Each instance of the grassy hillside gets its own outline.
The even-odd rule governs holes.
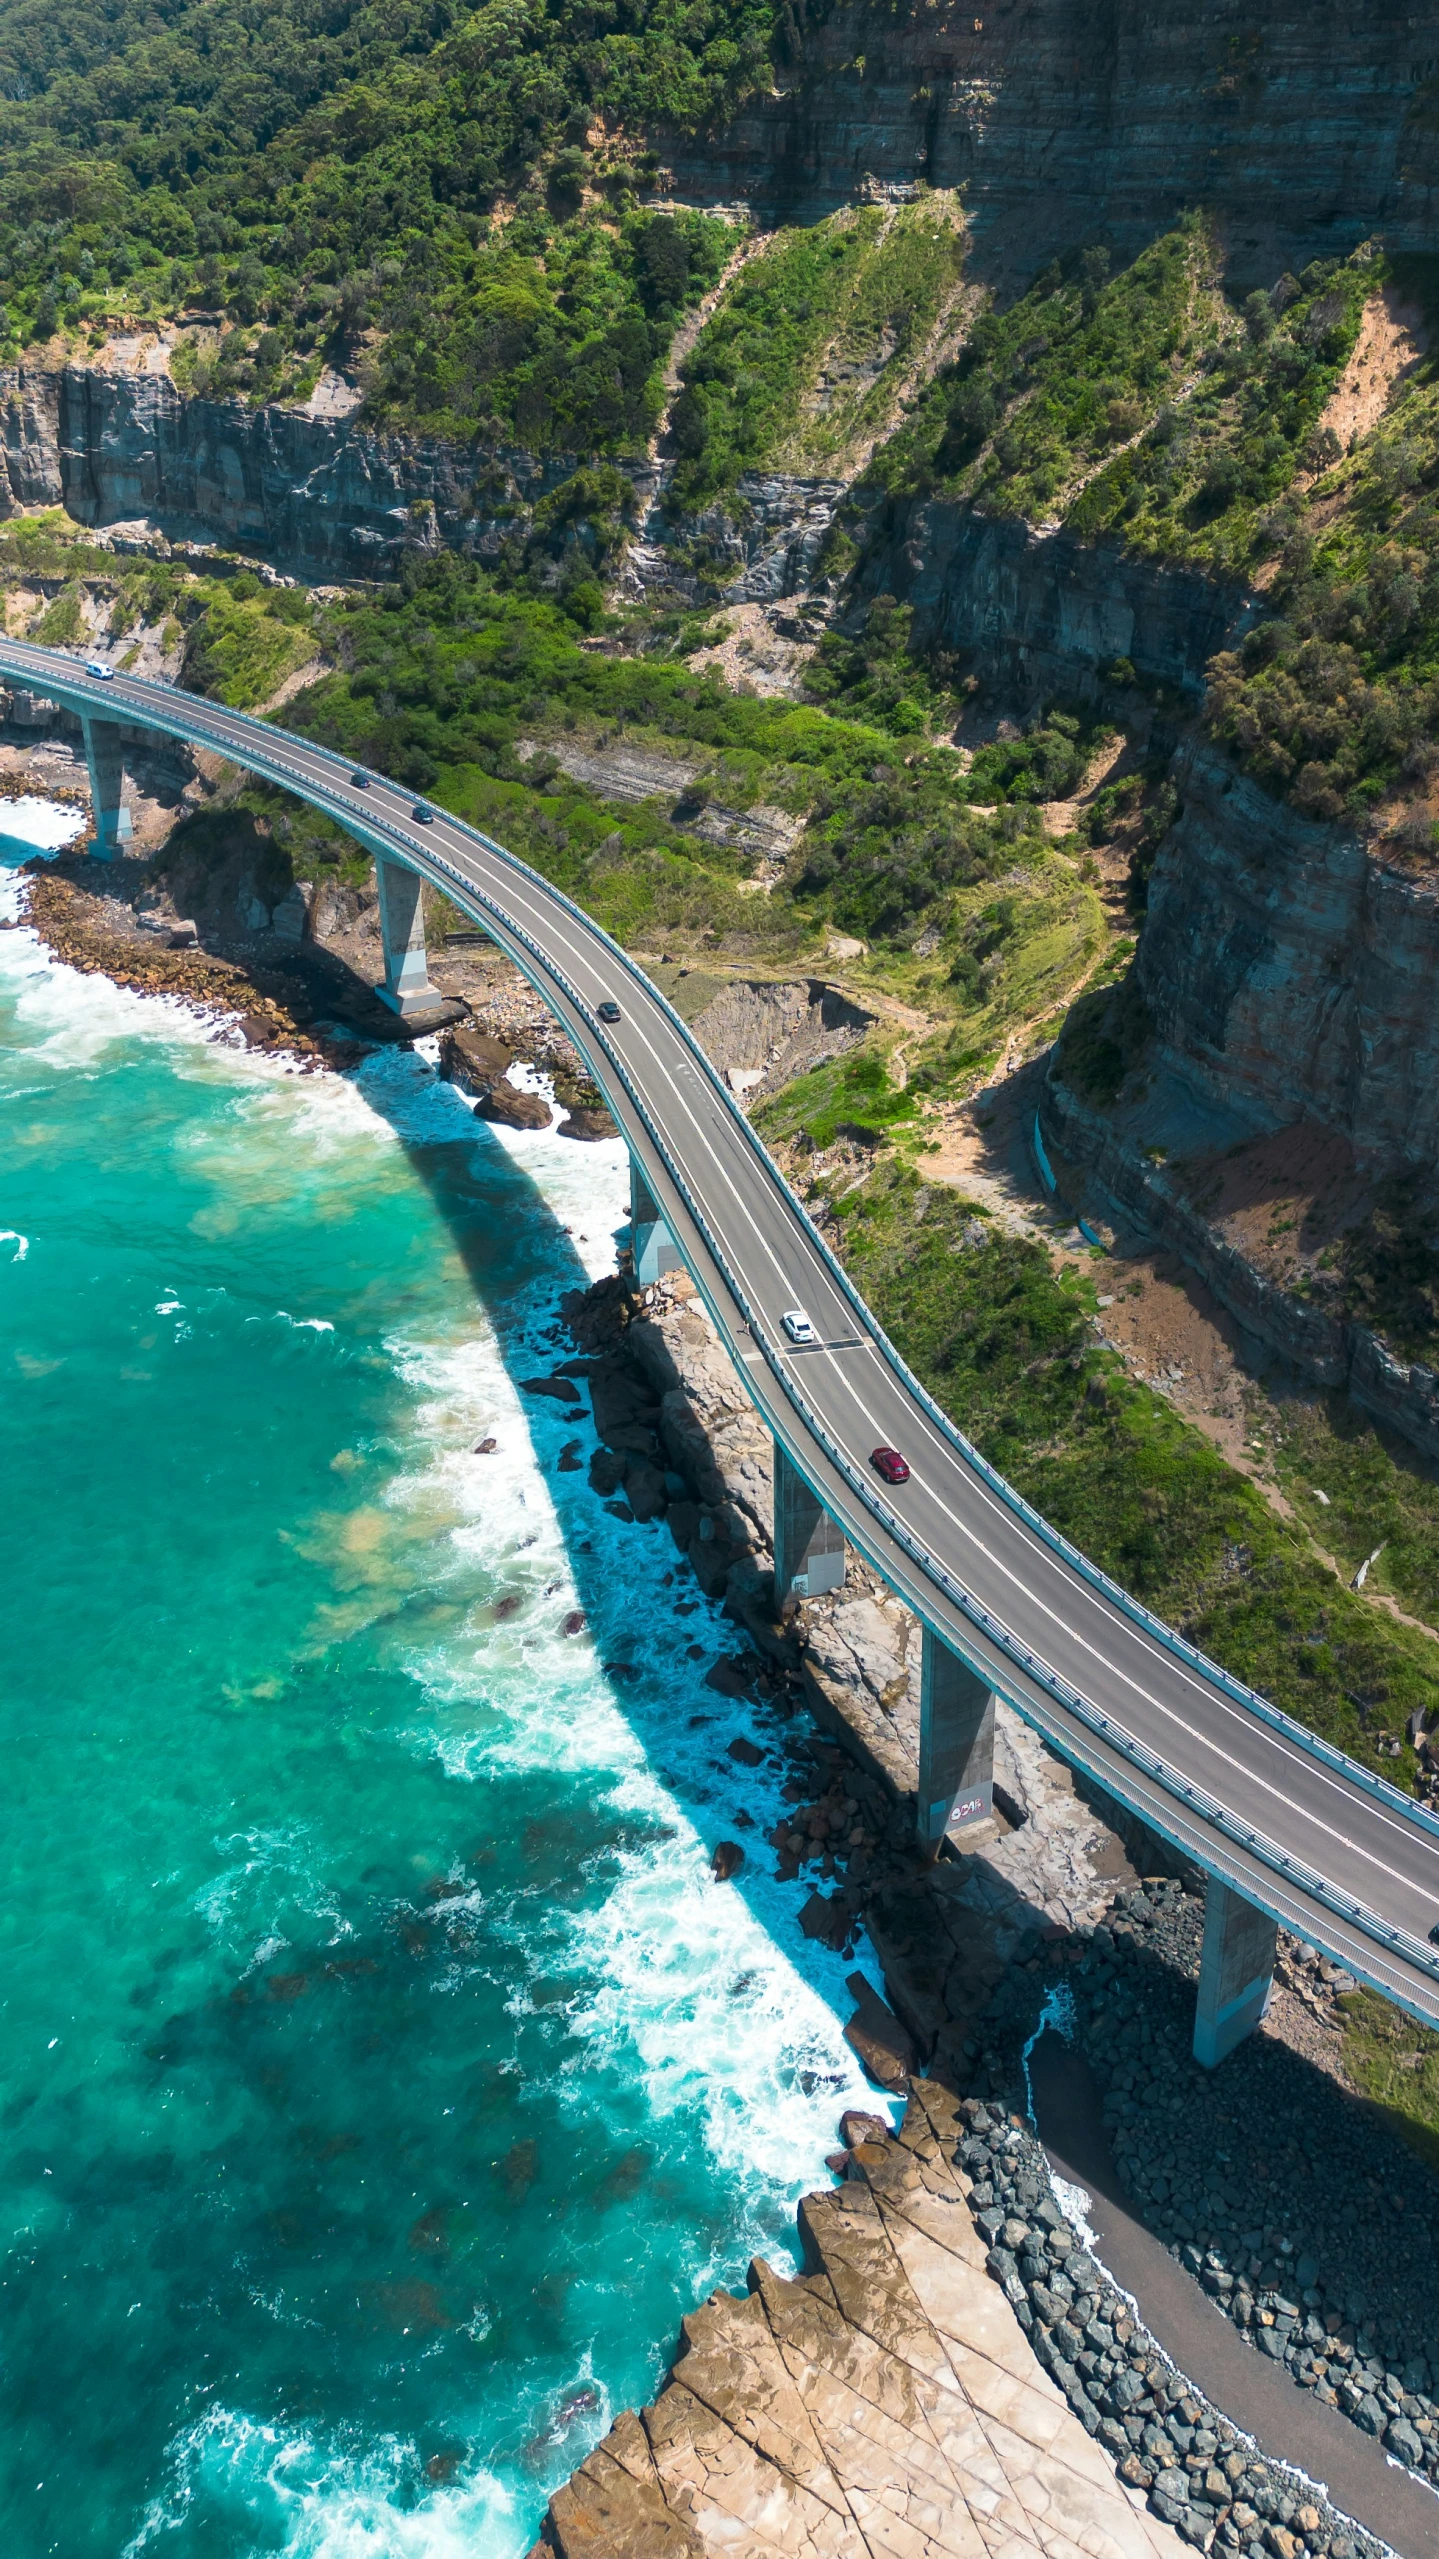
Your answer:
[[[908,1361],[944,1408],[1045,1515],[1134,1594],[1315,1731],[1404,1784],[1414,1771],[1404,1726],[1413,1708],[1439,1705],[1439,1644],[1367,1605],[1313,1560],[1300,1533],[1279,1520],[1257,1491],[1161,1399],[1131,1381],[1089,1332],[1093,1285],[1070,1272],[1056,1278],[1044,1248],[994,1230],[954,1191],[927,1187],[913,1168],[893,1158],[833,1211],[837,1244],[852,1274]]]
[[[685,361],[670,425],[676,453],[675,497],[689,507],[730,495],[741,472],[769,468],[810,476],[844,476],[895,421],[900,390],[955,296],[962,266],[958,208],[953,195],[927,194],[910,206],[853,208],[807,229],[787,229],[747,265]]]

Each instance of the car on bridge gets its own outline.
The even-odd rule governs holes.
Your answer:
[[[114,680],[115,669],[102,661],[86,661],[85,672],[98,680],[107,681]]]
[[[607,999],[599,1004],[597,1008],[598,1019],[602,1022],[610,1024],[619,1022],[622,1017],[620,1005],[611,999]]]
[[[783,1313],[781,1318],[782,1326],[792,1342],[801,1346],[816,1345],[819,1338],[815,1327],[806,1312],[800,1308],[791,1308]]]
[[[886,1483],[896,1486],[909,1480],[911,1471],[908,1463],[901,1453],[892,1447],[882,1446],[872,1452],[871,1463]]]
[[[422,801],[414,805],[412,809],[412,817],[418,823],[427,825],[435,823],[436,811]]]

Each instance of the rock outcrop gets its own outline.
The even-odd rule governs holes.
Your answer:
[[[1387,1178],[1412,1172],[1428,1196],[1439,1161],[1439,1031],[1432,994],[1439,963],[1439,875],[1398,867],[1352,829],[1316,823],[1269,797],[1204,738],[1183,744],[1172,769],[1181,809],[1156,858],[1134,972],[1150,1030],[1116,1102],[1100,1106],[1078,1088],[1061,1039],[1041,1090],[1040,1121],[1047,1149],[1124,1222],[1178,1250],[1249,1333],[1320,1387],[1342,1389],[1432,1458],[1439,1457],[1439,1375],[1348,1314],[1319,1269],[1306,1296],[1287,1284],[1248,1238],[1213,1213],[1226,1159],[1310,1152],[1328,1136],[1347,1176],[1329,1220],[1335,1234],[1345,1225],[1344,1188],[1352,1195],[1352,1216]]]
[[[1202,739],[1183,747],[1172,770],[1182,809],[1155,862],[1136,967],[1163,1053],[1226,1108],[1245,1110],[1272,1128],[1310,1117],[1346,1134],[1360,1163],[1378,1170],[1439,1162],[1439,1020],[1433,996],[1439,959],[1439,873],[1400,870],[1351,829],[1315,823],[1269,796]]]
[[[665,146],[682,190],[704,202],[720,195],[778,209],[827,209],[852,197],[868,175],[884,184],[962,186],[983,263],[1029,272],[1076,240],[1110,235],[1135,250],[1191,204],[1211,204],[1223,222],[1236,265],[1267,284],[1279,265],[1348,250],[1374,230],[1419,249],[1432,240],[1438,179],[1433,60],[1415,40],[1413,16],[1395,0],[1356,11],[1342,0],[1277,0],[1243,13],[1228,0],[1203,0],[1190,11],[1158,12],[1133,0],[1002,0],[902,14],[851,3],[805,20],[784,75],[719,134]]]
[[[1064,531],[1042,532],[1016,518],[985,517],[954,501],[930,499],[907,504],[879,501],[867,525],[857,592],[864,598],[887,592],[913,608],[916,647],[943,647],[980,668],[987,683],[1021,698],[1093,692],[1101,669],[1126,658],[1142,678],[1199,697],[1208,663],[1219,649],[1234,645],[1251,621],[1256,603],[1241,590],[1124,551],[1114,542],[1087,544]]]
[[[1002,2551],[1011,2559],[1090,2552],[1094,2559],[1178,2559],[1184,2543],[1122,2483],[1039,2364],[1011,2306],[986,2270],[986,2248],[967,2203],[968,2178],[951,2161],[961,2125],[957,2103],[935,2083],[916,2082],[897,2140],[869,2119],[853,2120],[849,2172],[840,2188],[806,2197],[799,2214],[810,2273],[791,2281],[755,2259],[747,2299],[721,2291],[683,2322],[684,2350],[653,2406],[624,2416],[552,2500],[533,2559],[695,2559],[707,2551],[757,2559],[784,2552],[812,2559],[947,2559]]]
[[[404,556],[450,548],[489,559],[545,493],[572,473],[575,456],[531,454],[515,447],[484,451],[439,439],[378,434],[347,417],[314,417],[297,408],[186,396],[165,374],[68,364],[59,370],[29,363],[0,372],[0,516],[25,507],[62,506],[79,522],[94,527],[145,520],[169,539],[214,542],[272,554],[296,571],[315,576],[374,576],[392,572]]]

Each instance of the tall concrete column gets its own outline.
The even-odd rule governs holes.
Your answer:
[[[683,1267],[683,1258],[668,1226],[662,1217],[637,1159],[631,1154],[631,1231],[635,1278],[640,1285],[649,1285],[666,1273]]]
[[[988,1685],[928,1627],[923,1629],[917,1831],[931,1858],[937,1856],[948,1830],[968,1830],[992,1819],[995,1699]]]
[[[386,975],[385,984],[375,990],[402,1018],[432,1011],[442,1000],[429,980],[424,927],[422,885],[419,875],[402,865],[376,857],[376,874]]]
[[[811,1598],[841,1587],[845,1576],[845,1542],[842,1532],[777,1440],[774,1445],[773,1543],[776,1599],[781,1612],[790,1599]]]
[[[1206,2068],[1214,2068],[1265,2016],[1270,2001],[1277,1940],[1277,1923],[1213,1875],[1207,1884],[1206,1911],[1193,2046],[1196,2059]]]
[[[124,750],[121,730],[113,723],[82,714],[82,730],[90,782],[95,835],[94,852],[99,859],[114,859],[120,855],[132,832],[132,812],[123,804]]]

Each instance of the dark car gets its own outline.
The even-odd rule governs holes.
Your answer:
[[[597,1011],[599,1020],[608,1024],[618,1023],[622,1017],[620,1006],[610,998],[598,1004]]]
[[[434,823],[436,812],[424,803],[416,803],[412,810],[412,816],[416,822],[427,825]]]
[[[881,1446],[872,1452],[871,1463],[884,1480],[891,1485],[901,1484],[909,1480],[911,1470],[903,1455],[895,1449]]]
[[[1435,1922],[1428,1933],[1430,1942],[1439,1947],[1439,1922]]]
[[[351,773],[350,780],[351,787],[364,790],[370,788],[370,778],[367,773],[358,770]]]

